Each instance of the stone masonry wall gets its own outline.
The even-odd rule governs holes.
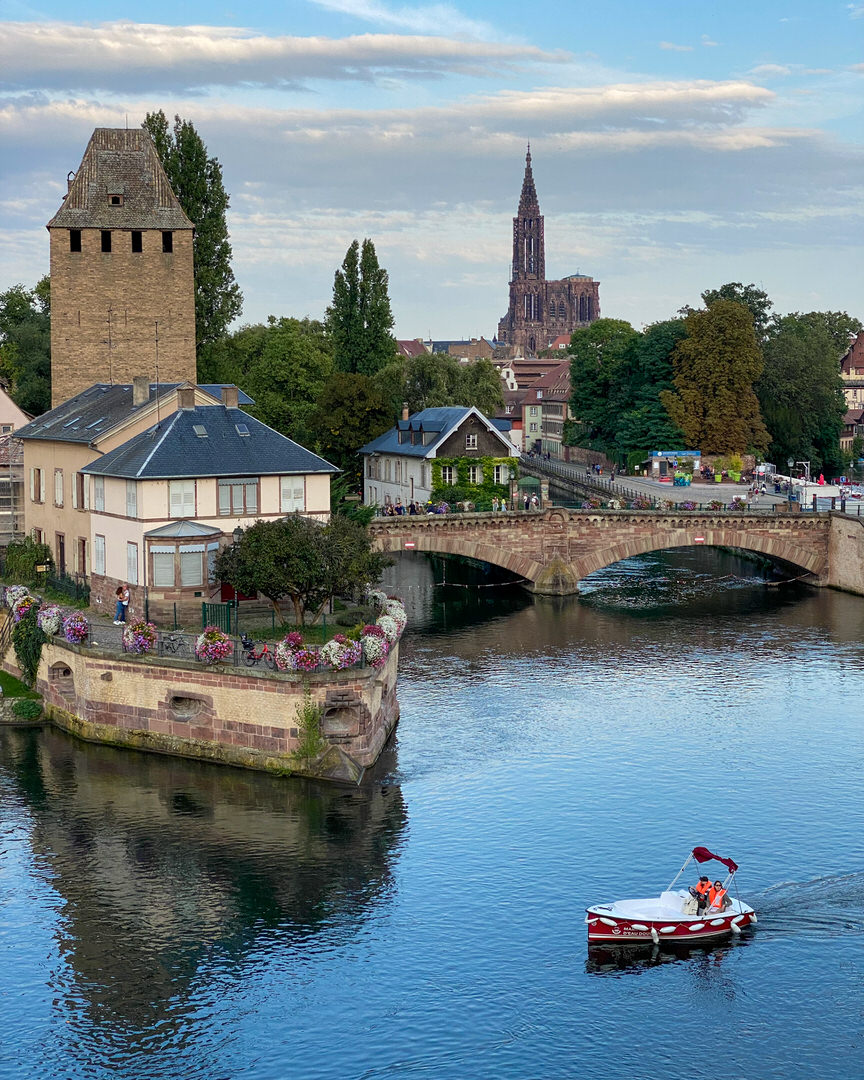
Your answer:
[[[415,550],[460,555],[501,566],[523,579],[527,587],[542,593],[561,595],[578,591],[578,582],[592,572],[620,560],[654,550],[697,545],[739,547],[782,559],[813,575],[814,584],[828,584],[830,515],[749,515],[733,512],[664,514],[651,511],[580,511],[552,508],[542,512],[462,515],[388,519],[373,522],[370,528],[375,548],[384,551],[401,550],[407,542]]]
[[[283,773],[307,771],[320,776],[321,770],[304,770],[290,755],[298,746],[297,707],[302,704],[307,685],[313,700],[322,706],[322,732],[329,747],[330,760],[324,772],[336,770],[339,779],[357,779],[377,759],[400,714],[396,694],[399,645],[394,647],[383,670],[367,668],[303,676],[254,670],[248,671],[147,656],[122,658],[98,647],[74,646],[56,639],[44,644],[35,688],[44,696],[47,715],[54,723],[88,740]],[[2,666],[17,675],[11,648]]]

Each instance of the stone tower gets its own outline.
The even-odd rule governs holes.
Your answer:
[[[538,351],[549,347],[555,339],[591,322],[599,316],[599,283],[589,276],[578,274],[554,281],[545,280],[544,218],[540,211],[532,170],[532,161],[529,145],[517,215],[513,220],[513,254],[510,279],[510,300],[508,312],[498,323],[498,344],[508,346],[511,354],[535,355]]]
[[[95,129],[77,173],[71,174],[62,207],[48,224],[50,240],[52,407],[96,383],[131,383],[135,375],[144,375],[163,382],[196,381],[195,314],[193,263],[193,227],[174,194],[149,134],[143,129]]]

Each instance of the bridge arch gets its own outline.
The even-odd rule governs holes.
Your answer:
[[[542,512],[404,517],[373,522],[370,528],[374,548],[386,552],[407,550],[459,556],[488,563],[508,570],[535,592],[558,595],[577,592],[579,581],[594,572],[623,559],[655,551],[692,546],[741,548],[784,561],[811,575],[820,584],[828,579],[830,515],[771,515],[721,511],[715,514],[659,513],[655,511],[584,511],[553,507]]]

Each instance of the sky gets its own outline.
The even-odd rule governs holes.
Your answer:
[[[754,282],[770,295],[777,311],[845,310],[864,319],[864,3],[827,0],[655,0],[457,0],[453,3],[377,0],[290,0],[243,3],[155,0],[122,18],[105,0],[80,0],[71,19],[69,4],[0,0],[0,291],[19,281],[30,286],[49,270],[46,223],[55,212],[95,126],[137,126],[154,109],[189,119],[223,166],[236,277],[246,299],[241,323],[263,321],[268,315],[322,318],[332,295],[333,276],[353,238],[370,237],[388,274],[397,338],[492,336],[507,308],[512,229],[530,139],[536,187],[545,222],[547,277],[586,273],[599,280],[602,314],[643,326],[699,303],[699,293],[729,281]]]

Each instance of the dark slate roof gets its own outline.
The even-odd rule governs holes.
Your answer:
[[[48,224],[48,228],[148,229],[189,230],[194,226],[182,209],[172,189],[150,136],[143,128],[127,129],[96,128],[61,207]],[[122,205],[112,206],[109,195],[122,195]]]
[[[339,469],[241,410],[214,405],[180,410],[85,467],[82,471],[89,474],[138,479],[159,479],[219,476],[253,476],[283,474],[336,473]],[[240,434],[244,425],[249,434]]]
[[[88,444],[136,412],[142,406],[133,406],[132,384],[95,384],[16,431],[16,437]],[[170,383],[150,384],[149,400],[168,394],[183,383]],[[218,400],[221,395],[221,386],[217,384],[204,384],[201,388]],[[239,390],[238,401],[244,405],[254,404],[254,400]]]
[[[503,428],[495,421],[488,420],[478,410],[467,407],[438,407],[423,410],[410,416],[408,420],[399,420],[396,426],[360,448],[359,454],[388,453],[420,458],[430,456],[437,446],[472,412],[491,425],[500,433],[509,429],[509,424]],[[399,431],[421,432],[432,437],[425,445],[408,442],[399,442]],[[510,445],[504,434],[502,438]]]

